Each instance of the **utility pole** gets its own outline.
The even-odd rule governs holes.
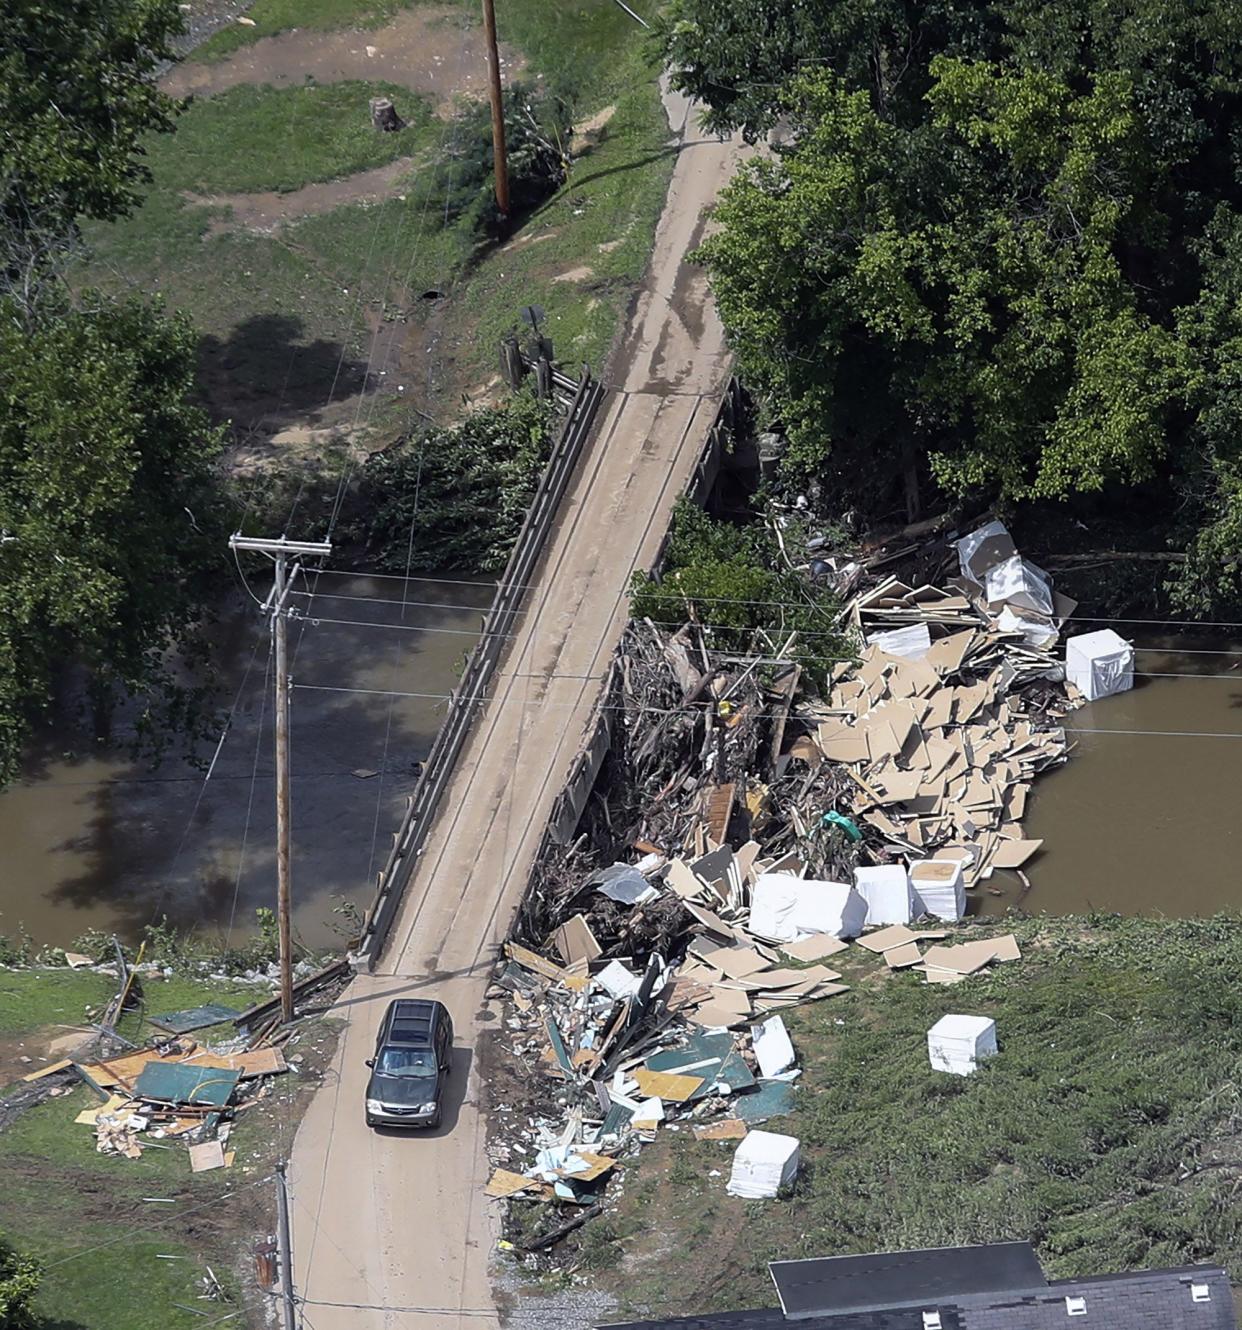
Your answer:
[[[287,560],[288,555],[327,556],[331,551],[331,543],[295,542],[284,539],[268,540],[234,535],[229,542],[232,551],[254,551],[268,554],[274,560],[274,581],[272,591],[261,610],[271,616],[275,663],[275,752],[276,776],[279,957],[282,1022],[287,1023],[293,1019],[291,924],[290,920],[291,898],[289,748],[289,701],[290,685],[287,662],[287,621],[293,612],[286,602],[300,565],[288,573]]]
[[[287,1189],[286,1163],[282,1161],[276,1165],[278,1200],[278,1274],[281,1292],[282,1330],[296,1330],[296,1306],[293,1283],[291,1235],[289,1216],[289,1201]]]
[[[482,0],[485,38],[487,46],[489,69],[489,85],[492,120],[494,156],[495,197],[502,222],[507,221],[510,209],[509,184],[502,90],[495,21],[494,0]]]

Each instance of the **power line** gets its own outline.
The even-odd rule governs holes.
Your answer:
[[[1242,738],[1242,732],[1167,731],[1138,729],[1103,729],[1054,725],[1050,729],[1082,734],[1120,734],[1159,737]],[[596,709],[634,715],[670,715],[688,714],[688,706],[707,704],[708,698],[699,703],[667,708],[601,703]],[[295,684],[296,689],[382,696],[390,696],[389,690],[361,689],[338,686]],[[398,697],[449,702],[454,697],[452,693],[403,692],[396,693]],[[535,677],[576,681],[594,678],[602,682],[604,676],[542,674]],[[747,709],[747,716],[755,718],[777,718],[787,713]],[[542,709],[574,709],[578,702],[556,703],[544,701],[539,704]],[[504,705],[506,700],[495,696],[486,696],[480,699],[480,706]],[[1204,676],[1188,675],[1182,677],[1197,678]]]

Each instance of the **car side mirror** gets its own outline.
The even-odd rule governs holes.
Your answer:
[[[374,1068],[374,1059],[369,1058],[365,1060],[365,1065],[369,1068]]]

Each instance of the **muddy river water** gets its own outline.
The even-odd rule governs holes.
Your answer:
[[[178,749],[156,765],[90,751],[79,733],[45,733],[30,755],[24,780],[0,794],[0,933],[15,934],[20,923],[36,941],[65,945],[88,928],[106,929],[132,942],[155,917],[235,938],[253,929],[256,907],[275,905],[275,828],[271,691],[267,629],[252,602],[239,598],[223,607],[212,654],[225,711],[238,704],[208,780]],[[367,903],[422,760],[432,742],[463,656],[473,644],[493,588],[484,583],[411,581],[403,604],[404,580],[326,574],[320,582],[311,620],[291,626],[290,655],[294,688],[291,721],[295,928],[309,946],[335,942],[344,920],[332,910],[340,897]],[[210,761],[214,740],[200,754]],[[387,696],[392,691],[433,696]]]
[[[0,795],[0,934],[23,925],[37,941],[65,944],[88,928],[107,929],[132,942],[155,917],[235,939],[253,928],[256,908],[275,903],[275,816],[267,630],[250,603],[237,600],[222,613],[213,657],[226,706],[238,702],[209,780],[178,751],[155,766],[86,752],[80,737],[46,733],[31,754],[24,780]],[[1088,706],[1066,718],[1076,745],[1066,765],[1037,779],[1026,823],[1028,835],[1045,839],[1042,853],[1028,865],[1029,893],[1011,873],[997,873],[979,903],[990,914],[1020,901],[1026,910],[1062,913],[1093,909],[1189,916],[1242,905],[1242,821],[1236,809],[1242,785],[1242,649],[1218,639],[1160,639],[1140,637],[1135,690]],[[415,581],[392,580],[334,575],[323,577],[310,620],[294,626],[291,642],[295,924],[308,946],[336,942],[343,920],[332,908],[342,898],[364,905],[437,727],[463,656],[475,639],[492,588],[482,583]]]
[[[1068,715],[1065,722],[1075,746],[1065,765],[1037,778],[1025,825],[1028,836],[1045,839],[1043,849],[1026,870],[1032,886],[1021,903],[1029,911],[1055,913],[1103,910],[1134,914],[1186,916],[1242,907],[1242,822],[1237,803],[1242,784],[1242,652],[1236,642],[1197,638],[1160,639],[1136,634],[1136,686],[1133,691],[1096,702]],[[990,885],[1003,889],[1003,896],[982,895],[983,910],[993,912],[1015,902],[1021,890],[1011,874],[997,874]]]

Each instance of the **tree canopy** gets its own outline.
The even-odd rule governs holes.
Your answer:
[[[13,776],[31,709],[45,700],[58,669],[71,660],[89,668],[97,697],[116,689],[138,690],[160,678],[163,653],[172,636],[199,611],[194,577],[219,561],[220,510],[213,465],[222,441],[201,410],[190,405],[197,341],[185,320],[168,320],[139,303],[100,302],[66,310],[28,331],[12,318],[0,319],[0,595],[0,782]]]
[[[118,302],[68,288],[56,259],[71,246],[80,217],[114,218],[132,207],[145,176],[142,136],[171,128],[177,105],[158,90],[156,75],[182,22],[177,0],[12,0],[0,12],[0,781],[13,777],[28,727],[66,665],[79,664],[88,670],[98,719],[117,690],[144,691],[152,713],[161,682],[171,684],[162,662],[175,634],[201,611],[198,576],[219,553],[221,501],[213,468],[223,439],[193,402],[197,341],[190,327],[135,300]],[[170,686],[163,700],[181,699]]]
[[[137,201],[138,188],[147,177],[140,142],[146,133],[171,128],[177,104],[159,90],[155,76],[161,64],[174,56],[169,42],[183,27],[177,0],[8,0],[0,9],[0,224],[10,241],[36,228],[45,233],[64,233],[81,217],[108,219],[126,211]]]
[[[891,508],[898,484],[915,474],[950,500],[1056,500],[1158,485],[1176,493],[1164,535],[1192,552],[1180,594],[1198,606],[1240,589],[1231,547],[1242,532],[1242,469],[1236,385],[1241,341],[1242,143],[1236,131],[1242,85],[1242,10],[1216,0],[1106,4],[776,5],[748,38],[749,0],[723,6],[675,0],[664,40],[682,85],[708,99],[712,124],[757,133],[780,122],[780,140],[727,187],[718,209],[719,230],[701,247],[742,372],[789,434],[786,475],[801,486],[816,478],[867,508]],[[747,69],[757,70],[745,95],[737,91]]]

